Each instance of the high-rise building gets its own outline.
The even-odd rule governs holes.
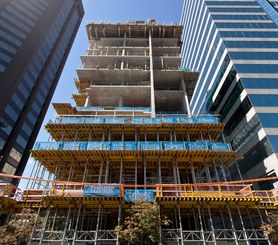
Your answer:
[[[81,0],[28,0],[24,1],[16,0],[2,0],[0,4],[0,93],[1,100],[0,105],[0,172],[10,174],[21,175],[28,159],[30,150],[34,143],[54,92],[77,31],[84,13]]]
[[[10,185],[0,186],[1,200],[1,214],[8,214],[8,219],[17,219],[14,213],[25,207],[36,209],[39,217],[31,233],[31,244],[49,243],[54,244],[127,244],[116,235],[113,228],[123,223],[131,202],[140,201],[157,203],[162,213],[171,219],[170,226],[159,226],[159,236],[164,244],[248,244],[269,244],[269,240],[260,228],[260,224],[267,220],[267,211],[277,208],[277,191],[252,191],[251,186],[243,183],[222,183],[230,180],[229,169],[238,157],[229,144],[219,141],[224,125],[214,116],[195,116],[190,113],[189,102],[192,96],[198,73],[179,68],[181,59],[180,54],[182,25],[162,25],[152,20],[148,22],[140,21],[132,21],[121,23],[91,23],[87,25],[89,45],[86,55],[81,56],[84,67],[77,69],[78,78],[75,82],[79,93],[73,95],[76,106],[66,103],[56,103],[57,118],[45,126],[54,141],[46,142],[37,142],[32,152],[35,162],[30,180],[20,196],[14,194],[14,188]]]
[[[240,1],[232,0],[221,1],[205,0],[184,0],[181,22],[184,27],[183,37],[182,66],[194,71],[199,71],[199,77],[194,94],[191,101],[191,109],[194,114],[211,113],[219,114],[221,122],[225,124],[224,132],[227,142],[231,144],[233,149],[245,158],[238,162],[244,178],[252,178],[278,176],[278,161],[277,157],[278,147],[278,41],[277,11],[272,6],[277,6],[277,1],[255,0]],[[277,185],[276,181],[253,184],[257,188],[272,188]]]

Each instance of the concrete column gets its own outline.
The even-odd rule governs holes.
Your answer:
[[[152,47],[152,37],[151,39],[152,33],[150,28],[149,31],[149,49],[150,65],[150,77],[151,93],[151,107],[152,117],[155,117],[155,103],[154,86],[154,81],[153,64]]]

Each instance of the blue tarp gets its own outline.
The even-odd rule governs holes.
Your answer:
[[[154,200],[154,193],[153,189],[126,189],[124,192],[124,197],[125,201],[132,202],[136,201],[153,202]]]
[[[118,186],[84,186],[83,196],[91,196],[95,197],[104,196],[119,196],[120,191]]]

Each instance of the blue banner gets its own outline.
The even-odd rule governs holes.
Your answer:
[[[87,146],[87,150],[101,150],[102,149],[101,145],[102,146],[101,142],[88,142]]]
[[[177,117],[163,117],[162,119],[162,123],[178,123],[179,122],[179,118]]]
[[[207,123],[216,124],[218,123],[218,119],[215,117],[210,116],[206,117],[198,117],[197,119],[197,123],[202,123],[209,124]]]
[[[214,142],[216,143],[209,143],[209,146],[210,150],[223,151],[229,151],[230,149],[229,145],[224,143],[218,142]]]
[[[197,119],[196,121],[196,118],[192,117],[180,117],[179,119],[181,123],[196,123]]]
[[[148,141],[150,142],[139,142],[139,146],[140,150],[162,150],[162,143],[160,142],[154,142]]]
[[[104,119],[104,123],[109,124],[120,124],[124,123],[124,118],[120,118],[112,117],[110,118],[106,118]]]
[[[99,118],[95,117],[96,118],[85,118],[85,123],[100,124],[104,123],[104,119],[103,118]]]
[[[154,194],[153,189],[126,189],[124,192],[124,197],[125,201],[132,202],[138,201],[149,202],[153,202],[154,200]]]
[[[189,150],[208,150],[208,144],[205,142],[187,142],[186,145],[186,149]]]
[[[144,118],[144,123],[147,124],[160,124],[161,123],[161,119],[159,118]]]
[[[120,191],[118,186],[84,186],[84,190],[83,195],[86,196],[99,197],[103,196],[107,197],[112,196],[119,196]]]
[[[164,151],[165,150],[183,150],[185,149],[184,142],[163,142]]]

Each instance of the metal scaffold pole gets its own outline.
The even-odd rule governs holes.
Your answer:
[[[62,239],[61,245],[65,245],[63,244],[65,243],[67,239],[66,238],[68,226],[69,219],[72,205],[69,205],[69,207],[66,219],[64,226],[64,229]]]
[[[82,206],[82,205],[80,202],[77,215],[76,222],[74,230],[73,243],[73,245],[75,245],[77,234],[79,222],[80,215]]]

